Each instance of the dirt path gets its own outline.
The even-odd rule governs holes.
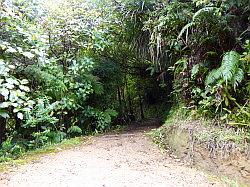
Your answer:
[[[187,167],[171,158],[161,153],[157,147],[146,137],[142,131],[135,131],[117,135],[106,135],[94,138],[93,143],[70,150],[63,151],[54,155],[49,155],[44,157],[38,162],[28,164],[19,168],[18,170],[1,176],[0,185],[2,187],[58,187],[64,187],[68,186],[73,187],[136,187],[144,186],[161,187],[180,187],[178,186],[194,187],[223,186],[209,181],[203,173]]]

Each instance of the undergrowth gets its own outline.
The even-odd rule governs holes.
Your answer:
[[[84,144],[90,143],[91,137],[93,136],[80,136],[82,137],[77,137],[63,140],[63,141],[57,144],[53,144],[44,146],[40,148],[34,150],[28,151],[23,154],[16,159],[9,158],[4,160],[3,159],[1,163],[0,161],[0,172],[3,171],[5,171],[11,168],[28,163],[34,161],[39,160],[42,156],[55,153],[68,149]]]

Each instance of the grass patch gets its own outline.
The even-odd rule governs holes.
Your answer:
[[[20,165],[26,164],[30,162],[38,160],[43,156],[47,154],[52,154],[68,149],[73,148],[77,146],[86,144],[91,143],[91,138],[94,136],[101,136],[101,135],[113,133],[118,134],[124,132],[125,127],[127,126],[123,126],[117,125],[112,128],[107,130],[106,132],[102,132],[102,133],[96,131],[91,134],[87,136],[83,136],[72,138],[62,140],[62,142],[53,144],[46,145],[36,149],[25,152],[16,158],[3,158],[5,159],[0,161],[0,172],[2,172]]]
[[[57,153],[58,152],[76,147],[77,146],[87,144],[91,142],[90,139],[91,141],[92,136],[83,136],[81,137],[77,137],[63,140],[61,143],[48,145],[45,146],[34,150],[28,151],[22,155],[22,156],[15,160],[11,159],[8,161],[7,161],[0,163],[0,172],[6,171],[14,167],[25,164],[30,163],[30,162],[39,160],[42,156],[49,154]]]
[[[208,180],[211,182],[219,183],[223,185],[223,186],[234,187],[249,187],[249,185],[242,183],[240,183],[236,180],[238,179],[233,179],[226,176],[217,176],[213,174],[210,172],[203,170],[202,170],[205,174]]]
[[[231,187],[249,187],[247,184],[239,183],[237,180],[231,179],[225,176],[224,176],[219,179]]]
[[[220,126],[214,126],[212,122],[209,123],[211,124],[202,129],[199,129],[194,135],[197,141],[201,142],[199,143],[204,143],[209,142],[211,145],[211,143],[216,144],[216,147],[220,147],[218,148],[224,147],[228,144],[231,147],[239,148],[243,150],[247,150],[248,143],[246,143],[250,141],[249,136],[250,135],[248,130],[241,128],[235,129],[230,127]],[[201,125],[205,124],[203,123],[205,122],[201,121]]]

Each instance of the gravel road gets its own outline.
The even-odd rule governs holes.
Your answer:
[[[148,137],[144,135],[144,131],[125,132],[122,134],[108,135],[104,135],[93,138],[90,144],[81,146],[54,154],[50,154],[41,158],[40,160],[20,167],[14,171],[0,174],[0,187],[79,187],[164,187],[196,187],[225,186],[217,182],[209,181],[203,172],[190,168],[161,152],[156,145],[151,142]]]

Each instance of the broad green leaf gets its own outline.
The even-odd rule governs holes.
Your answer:
[[[15,87],[13,84],[7,83],[2,84],[9,89],[14,89]]]
[[[30,112],[31,110],[31,108],[25,107],[26,108],[22,108],[22,111],[26,112]]]
[[[18,100],[19,99],[18,96],[18,92],[15,90],[14,90],[10,92],[9,100],[12,102],[14,102]]]
[[[19,85],[20,83],[18,81],[12,78],[7,78],[6,81],[8,83],[14,85],[12,84]]]
[[[28,84],[30,82],[26,79],[23,79],[20,81],[22,85]]]
[[[5,119],[10,117],[7,112],[1,111],[0,112],[0,116],[4,118],[5,118]]]
[[[17,47],[18,52],[21,53],[23,52],[23,49],[21,47]]]
[[[1,75],[4,76],[8,76],[8,72],[11,70],[7,67],[6,66],[5,64],[1,65],[0,66],[0,77]]]
[[[31,106],[35,104],[35,101],[31,100],[28,100],[27,103],[30,107]]]
[[[21,99],[18,99],[17,102],[20,106],[21,105],[25,103],[25,101]]]
[[[15,66],[13,65],[9,65],[7,66],[11,69],[15,69]]]
[[[7,46],[3,44],[0,44],[0,48],[3,50],[7,49]]]
[[[22,113],[20,112],[18,112],[17,115],[18,118],[22,120],[23,120],[23,116],[24,117]]]
[[[4,102],[0,103],[0,108],[7,108],[12,104],[9,102]]]
[[[20,105],[17,103],[12,103],[10,104],[14,107],[18,107]]]
[[[13,53],[17,52],[17,50],[9,46],[7,50],[6,51],[6,52]]]
[[[26,57],[30,59],[32,59],[35,55],[29,52],[23,52],[22,54]]]
[[[26,92],[25,94],[25,92],[20,90],[16,90],[17,96],[20,97],[25,97]]]
[[[195,75],[196,77],[199,71],[200,66],[201,65],[197,64],[195,65],[194,65],[191,71],[191,78],[195,78]]]
[[[20,108],[16,108],[12,111],[15,113],[19,112],[20,110]]]
[[[29,92],[30,91],[29,87],[21,85],[20,84],[19,88],[24,91]]]
[[[5,100],[7,100],[9,95],[9,90],[5,88],[1,88],[0,90],[0,94],[4,96],[5,98]]]

